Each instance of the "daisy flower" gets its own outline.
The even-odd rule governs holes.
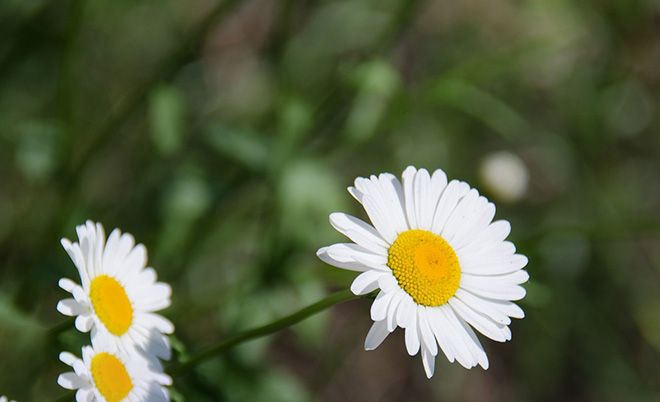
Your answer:
[[[73,368],[74,372],[67,372],[60,375],[57,381],[59,385],[66,389],[76,390],[76,401],[81,402],[169,402],[169,392],[165,386],[172,383],[171,378],[164,373],[159,360],[154,357],[147,357],[140,352],[135,352],[128,354],[116,348],[114,344],[107,339],[96,343],[93,347],[87,346],[82,347],[82,360],[69,352],[62,352],[59,357],[62,362]]]
[[[157,281],[156,273],[153,268],[145,268],[147,261],[146,248],[141,244],[136,245],[133,236],[127,233],[122,234],[118,229],[113,230],[106,242],[104,230],[101,224],[87,221],[85,225],[81,225],[76,228],[79,242],[73,243],[67,239],[62,239],[61,243],[78,270],[82,286],[67,278],[59,280],[59,286],[72,294],[73,298],[64,299],[58,303],[57,308],[64,315],[76,317],[75,326],[81,332],[91,332],[92,343],[100,336],[112,340],[121,350],[128,351],[137,348],[165,359],[169,359],[171,351],[168,339],[164,334],[171,334],[175,328],[171,322],[155,312],[168,307],[170,302],[171,289],[169,285]]]
[[[9,401],[7,397],[5,396],[0,396],[0,402],[17,402],[15,401]]]
[[[443,170],[437,170],[431,175],[427,170],[408,167],[403,173],[403,183],[389,173],[354,180],[356,185],[347,189],[366,211],[373,226],[355,217],[342,213],[332,213],[329,220],[334,228],[349,238],[353,242],[335,244],[318,250],[317,254],[323,261],[340,268],[360,272],[351,285],[351,292],[360,295],[380,289],[370,311],[373,324],[365,339],[365,350],[372,350],[379,346],[387,336],[398,327],[405,328],[405,346],[412,357],[420,351],[424,369],[429,379],[434,373],[435,357],[441,349],[451,363],[455,360],[468,369],[477,365],[488,368],[488,358],[473,329],[496,341],[503,342],[511,339],[510,318],[522,318],[525,314],[513,301],[523,299],[526,290],[520,285],[530,278],[524,269],[528,261],[525,256],[515,253],[515,246],[505,238],[510,234],[510,223],[503,220],[493,222],[495,206],[464,182],[456,180],[448,181]]]

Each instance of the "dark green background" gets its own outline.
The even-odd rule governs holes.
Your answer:
[[[62,321],[54,306],[66,294],[55,286],[59,278],[77,274],[58,242],[88,217],[132,233],[150,250],[150,262],[173,288],[173,306],[165,313],[177,326],[175,345],[181,353],[192,352],[243,329],[275,319],[349,285],[353,274],[324,265],[314,257],[318,247],[342,240],[326,221],[329,212],[339,210],[365,216],[344,190],[356,176],[387,171],[399,174],[407,164],[444,169],[450,177],[469,181],[498,204],[497,217],[512,221],[512,241],[530,258],[528,296],[521,303],[528,317],[512,324],[513,342],[502,344],[484,340],[492,368],[466,370],[439,357],[434,378],[426,381],[419,357],[408,358],[400,330],[373,353],[361,347],[370,323],[368,299],[348,302],[276,336],[243,346],[176,381],[176,392],[189,401],[657,401],[660,397],[660,123],[658,116],[660,76],[660,3],[653,0],[522,1],[492,0],[227,1],[197,0],[4,0],[0,5],[0,392],[23,401],[50,401],[64,393],[54,382],[65,366],[56,360],[60,350],[78,351],[86,337],[71,330],[56,336],[48,330]],[[525,197],[512,203],[499,199],[479,177],[482,160],[495,151],[508,151],[522,158],[531,177]]]

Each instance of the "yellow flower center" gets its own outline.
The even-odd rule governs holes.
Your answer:
[[[417,304],[428,306],[438,306],[444,304],[455,294],[459,287],[461,273],[458,258],[452,247],[440,236],[425,230],[409,230],[400,234],[388,250],[388,265],[391,269],[401,288],[409,294]]]
[[[92,360],[91,365],[91,370],[95,385],[98,390],[107,402],[118,402],[126,398],[133,387],[131,379],[123,363],[117,358],[111,354],[103,352],[95,355]]]
[[[101,321],[106,327],[110,333],[120,336],[127,332],[132,322],[133,316],[133,308],[124,288],[116,279],[106,275],[100,275],[91,282],[90,298],[95,312]]]

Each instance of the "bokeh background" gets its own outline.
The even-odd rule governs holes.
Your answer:
[[[132,233],[149,248],[151,263],[173,288],[173,305],[165,314],[177,324],[175,347],[182,357],[238,331],[276,319],[348,286],[354,274],[324,265],[314,255],[318,247],[342,240],[326,221],[332,210],[365,215],[344,190],[356,176],[388,171],[398,174],[409,164],[446,171],[450,177],[466,179],[499,205],[497,217],[511,220],[517,249],[530,257],[528,295],[521,303],[528,317],[512,324],[513,341],[505,344],[484,340],[492,368],[466,370],[439,357],[434,379],[426,380],[420,359],[408,357],[399,331],[373,353],[361,347],[369,325],[369,300],[350,301],[270,338],[248,343],[176,380],[173,395],[180,401],[660,401],[660,46],[660,3],[654,0],[419,0],[294,1],[132,0],[4,0],[0,8],[0,392],[23,401],[51,401],[65,394],[54,382],[65,366],[56,360],[60,350],[76,351],[87,338],[64,325],[54,306],[66,294],[55,285],[62,276],[75,278],[75,269],[58,243],[62,236],[73,238],[75,225],[90,218]]]

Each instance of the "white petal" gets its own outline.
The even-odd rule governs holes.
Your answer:
[[[521,319],[525,316],[524,312],[519,306],[512,302],[492,299],[487,299],[493,306],[503,313],[509,316],[509,317]]]
[[[427,201],[423,215],[426,223],[424,225],[427,230],[431,230],[433,225],[434,216],[441,196],[447,185],[447,176],[441,169],[437,169],[430,178],[430,188],[428,192]]]
[[[166,334],[170,334],[174,332],[174,326],[172,322],[162,316],[157,314],[147,313],[140,314],[140,318],[144,323],[147,328],[151,329],[155,328],[160,332]]]
[[[417,316],[416,312],[411,315],[408,325],[405,329],[405,342],[407,351],[410,356],[414,356],[419,351],[420,347],[420,342],[418,333],[417,322]]]
[[[449,330],[448,325],[439,309],[434,307],[429,309],[429,313],[427,317],[428,322],[431,329],[436,338],[438,344],[445,355],[450,362],[454,362],[455,358],[455,351],[451,339],[447,334]]]
[[[528,263],[528,259],[525,255],[515,254],[498,260],[492,259],[482,259],[479,261],[474,262],[459,259],[462,271],[466,273],[480,275],[498,275],[507,274],[524,268]]]
[[[140,348],[148,355],[155,356],[164,360],[169,360],[171,357],[171,349],[169,341],[167,337],[158,333],[157,331],[149,331],[145,333],[143,328],[135,328],[130,331],[130,338],[137,343]]]
[[[386,322],[387,320],[387,327],[390,332],[395,331],[397,324],[396,318],[397,312],[399,308],[404,297],[405,293],[404,291],[395,292],[388,306],[387,317]]]
[[[95,400],[94,392],[90,389],[79,389],[76,394],[76,402],[92,402],[96,400],[100,401],[103,399],[97,398]]]
[[[376,254],[381,254],[386,255],[389,247],[388,243],[384,240],[380,233],[373,227],[367,223],[355,217],[342,213],[331,213],[329,218],[331,224],[335,229],[349,238],[355,243]]]
[[[507,326],[499,325],[484,315],[471,309],[454,296],[449,301],[450,305],[459,316],[484,335],[498,342],[504,342],[510,339],[510,333]]]
[[[474,219],[474,209],[479,199],[479,192],[475,189],[471,189],[464,197],[460,199],[448,218],[446,223],[441,233],[443,238],[455,247],[454,237],[456,233],[463,229],[465,225],[469,224],[472,219]]]
[[[378,281],[381,276],[386,275],[381,272],[372,270],[369,270],[357,276],[352,283],[350,289],[355,295],[360,295],[367,294],[378,288]]]
[[[72,294],[77,302],[81,304],[86,304],[90,301],[87,295],[84,291],[82,287],[78,286],[75,286],[72,290]]]
[[[70,293],[72,293],[73,289],[79,285],[70,279],[66,278],[63,278],[58,281],[58,286],[62,289]]]
[[[75,299],[69,298],[68,299],[64,299],[58,302],[57,306],[57,310],[64,315],[71,316],[75,316],[83,313],[87,311],[86,306],[80,305]]]
[[[437,343],[434,335],[427,320],[427,312],[425,306],[418,306],[418,325],[420,338],[425,349],[429,351],[434,357],[438,352]]]
[[[107,240],[103,255],[102,261],[104,268],[108,274],[114,274],[119,264],[117,260],[117,254],[119,249],[120,237],[121,233],[118,229],[114,229],[111,233]]]
[[[401,292],[403,293],[399,308],[397,309],[396,320],[399,327],[406,328],[411,320],[411,316],[413,315],[416,308],[416,304],[412,299],[406,292]]]
[[[85,387],[87,384],[86,382],[73,372],[69,372],[61,374],[58,378],[57,382],[60,386],[66,389],[73,390]]]
[[[528,278],[527,272],[523,270],[519,270],[512,273],[503,275],[476,275],[464,272],[461,276],[461,285],[464,283],[481,288],[498,287],[509,285],[517,285],[526,282]]]
[[[473,238],[468,240],[464,246],[460,248],[467,253],[476,253],[494,243],[502,243],[510,233],[511,229],[511,226],[509,222],[505,220],[500,220],[492,223],[479,233]]]
[[[469,336],[469,340],[466,339],[466,343],[467,343],[472,355],[483,369],[487,370],[489,366],[489,363],[487,355],[483,347],[471,327],[462,319],[458,318],[458,322],[459,321],[463,329]]]
[[[387,310],[389,303],[396,292],[385,293],[381,291],[376,298],[372,304],[370,312],[373,321],[378,321],[385,320],[387,316]]]
[[[152,298],[154,299],[136,299],[134,302],[135,309],[144,312],[156,312],[168,308],[171,304],[170,298],[162,299]]]
[[[484,197],[480,197],[478,203],[472,213],[473,217],[470,222],[463,225],[457,232],[452,243],[455,249],[460,249],[472,240],[477,237],[479,233],[483,232],[492,221],[495,215],[496,208],[494,204],[488,202]]]
[[[364,346],[366,350],[373,350],[377,348],[384,340],[388,336],[390,332],[387,327],[385,320],[374,322],[369,331],[366,337]]]
[[[421,355],[426,376],[429,380],[433,376],[434,372],[435,362],[435,356],[429,351],[424,347],[422,347],[421,350],[422,351]]]
[[[446,187],[439,200],[434,214],[433,223],[431,230],[434,233],[440,234],[442,231],[449,217],[456,206],[460,198],[464,196],[469,191],[470,187],[466,183],[456,180],[452,180]]]
[[[88,270],[84,256],[79,244],[77,243],[72,244],[67,238],[61,239],[61,243],[67,253],[70,257],[77,269],[79,273],[83,287],[88,287],[90,280],[90,274]]]
[[[388,244],[392,244],[396,239],[398,233],[397,229],[390,220],[388,215],[388,211],[383,209],[379,204],[379,200],[376,199],[377,195],[367,194],[363,194],[361,202],[371,221],[378,232],[381,236]]]
[[[501,242],[491,242],[472,252],[465,252],[465,250],[458,247],[455,247],[457,254],[463,263],[477,265],[482,264],[486,262],[499,261],[499,262],[504,261],[515,254],[516,248],[514,244],[508,241],[503,241]]]
[[[67,352],[61,352],[59,355],[59,360],[64,363],[72,367],[73,367],[74,361],[79,360],[76,356],[71,353]]]
[[[456,292],[455,296],[465,303],[467,305],[474,310],[486,315],[494,321],[502,325],[509,325],[511,322],[510,318],[495,306],[487,299],[480,298],[471,293],[459,288]]]
[[[380,289],[386,292],[391,292],[400,289],[397,281],[391,273],[386,273],[381,276],[378,281],[378,285]]]
[[[318,250],[317,256],[325,262],[329,264],[341,268],[361,272],[371,268],[387,272],[391,270],[387,266],[387,257],[375,254],[369,251],[363,247],[352,243],[339,243]]]
[[[430,188],[430,175],[426,169],[419,169],[416,174],[413,185],[413,189],[414,205],[417,224],[417,228],[427,230],[431,229],[434,211],[431,209],[435,208],[435,203],[432,203],[429,196]]]
[[[129,293],[129,297],[134,305],[136,309],[141,309],[145,311],[149,310],[154,311],[169,307],[170,303],[170,298],[172,291],[170,286],[165,283],[158,282],[150,285],[136,286],[131,286],[126,288]],[[140,281],[136,281],[136,285],[141,282]]]
[[[365,208],[376,228],[383,234],[387,232],[391,229],[395,235],[408,229],[403,206],[403,191],[399,182],[394,176],[388,173],[384,173],[377,177],[373,175],[368,179],[358,177],[355,181],[355,186],[358,191],[356,194]],[[384,222],[377,222],[378,218],[374,219],[373,213],[386,221]],[[369,199],[374,202],[370,206],[365,205],[365,199]],[[371,212],[368,208],[372,208]]]
[[[147,263],[147,252],[146,247],[142,244],[137,244],[130,252],[124,261],[119,269],[124,272],[122,273],[128,276],[137,274],[145,268]]]
[[[492,299],[514,301],[524,298],[526,291],[522,286],[509,284],[492,283],[488,280],[495,277],[481,277],[464,274],[461,278],[460,287],[479,296]]]
[[[382,198],[385,202],[389,218],[398,233],[408,230],[408,227],[404,208],[404,196],[402,187],[400,182],[394,175],[387,173],[379,174],[377,181],[381,191]],[[372,182],[375,180],[372,177]]]
[[[323,247],[318,250],[316,254],[319,259],[328,264],[336,267],[352,271],[363,272],[369,269],[367,266],[358,262],[353,260],[351,257],[346,257],[350,259],[344,261],[331,257],[328,253],[329,247]]]
[[[84,333],[89,332],[92,327],[94,323],[92,316],[88,315],[80,315],[76,317],[75,322],[75,326],[79,331]]]
[[[442,327],[446,329],[446,335],[450,338],[450,342],[453,347],[457,361],[464,367],[470,369],[479,363],[471,351],[464,332],[460,323],[460,319],[449,305],[445,304],[439,308],[441,315],[438,317]]]
[[[405,210],[408,221],[408,226],[411,228],[417,228],[416,212],[415,207],[414,201],[415,199],[413,194],[414,182],[417,171],[416,168],[412,166],[408,166],[404,171],[402,175],[403,186],[404,194],[404,202]]]
[[[118,265],[111,269],[115,272],[120,272],[122,263],[124,262],[135,245],[135,238],[129,233],[124,233],[120,235],[120,236],[116,250],[114,254],[114,263]]]

